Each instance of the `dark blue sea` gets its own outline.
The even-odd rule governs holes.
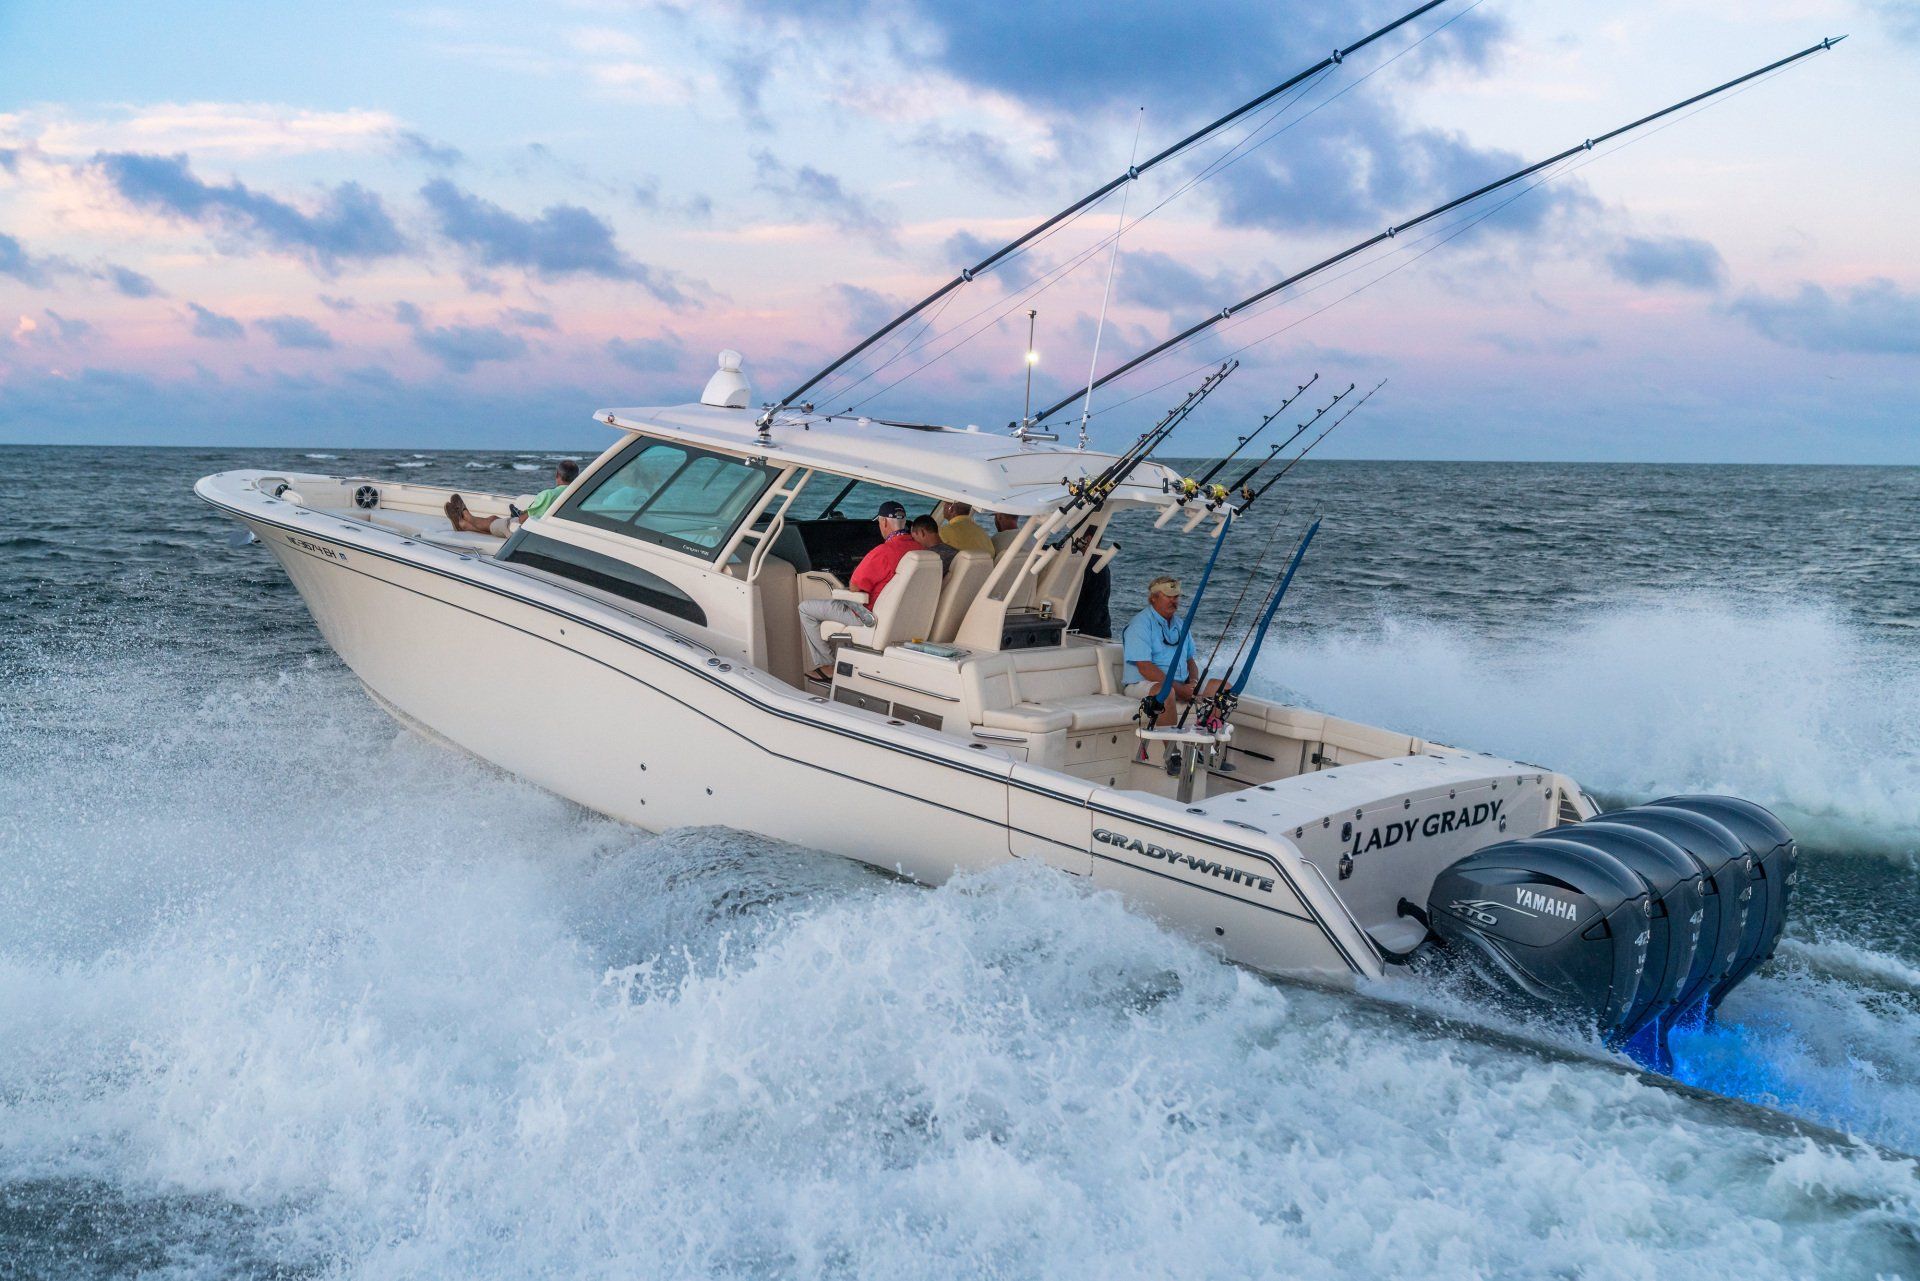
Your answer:
[[[818,853],[717,828],[649,834],[595,816],[396,727],[328,650],[273,560],[192,497],[199,475],[241,466],[385,475],[515,494],[539,487],[556,454],[0,447],[0,1277],[1441,1278],[1920,1278],[1920,1084],[1920,469],[1307,462],[1238,529],[1215,576],[1216,623],[1256,562],[1272,574],[1313,517],[1325,518],[1259,669],[1258,685],[1347,716],[1565,769],[1611,804],[1694,790],[1736,792],[1776,809],[1807,848],[1796,915],[1777,957],[1732,998],[1722,1027],[1679,1046],[1687,1081],[1828,1128],[1815,1135],[1621,1071],[1576,1035],[1399,986],[1350,996],[1268,981],[1221,963],[1115,901],[1022,866],[922,890]],[[1114,598],[1121,620],[1157,570],[1197,576],[1199,545],[1127,520]]]

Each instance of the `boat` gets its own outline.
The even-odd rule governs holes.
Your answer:
[[[515,524],[524,496],[462,494],[472,513],[499,521],[505,537],[454,528],[446,489],[375,477],[238,469],[202,478],[198,497],[242,523],[281,563],[331,648],[395,719],[591,810],[649,830],[718,824],[833,852],[926,884],[1016,861],[1036,864],[1122,897],[1232,961],[1273,974],[1347,983],[1453,970],[1525,1006],[1578,1016],[1612,1043],[1658,1066],[1670,1030],[1704,1018],[1773,952],[1786,920],[1798,851],[1792,835],[1761,807],[1735,798],[1683,796],[1607,813],[1566,773],[1239,691],[1212,716],[1161,724],[1159,695],[1127,686],[1121,645],[1071,625],[1083,592],[1120,552],[1106,536],[1116,515],[1139,510],[1182,536],[1222,541],[1253,492],[1209,491],[1151,455],[1204,387],[1123,452],[1064,445],[1030,413],[1005,432],[817,411],[799,398],[815,383],[1031,238],[1032,232],[969,270],[782,399],[757,409],[744,358],[729,349],[695,402],[595,412],[614,439],[542,514]],[[849,572],[878,538],[873,517],[889,501],[920,513],[947,501],[1012,518],[992,551],[909,551],[877,599],[852,591]],[[857,600],[869,621],[839,625],[825,679],[807,673],[801,603]],[[1088,385],[1093,390],[1183,338],[1179,335]],[[1827,47],[1830,40],[1709,92],[1717,93]],[[1377,243],[1462,203],[1457,200],[1363,243]],[[1264,294],[1186,330],[1190,337]]]
[[[1215,736],[1189,728],[1173,774],[1162,751],[1168,733],[1140,720],[1141,698],[1124,692],[1121,645],[1068,628],[1087,575],[1119,554],[1102,536],[1120,512],[1176,510],[1179,473],[1149,459],[1113,488],[1076,538],[1056,542],[1074,493],[1120,457],[976,430],[834,418],[764,441],[737,354],[728,351],[700,403],[597,412],[617,437],[547,513],[503,537],[453,530],[444,510],[453,490],[373,478],[240,469],[203,478],[197,495],[242,523],[282,564],[331,648],[395,719],[592,810],[649,830],[719,824],[830,851],[927,883],[1023,859],[1117,893],[1232,960],[1274,974],[1365,980],[1405,969],[1435,926],[1466,941],[1544,1000],[1574,977],[1604,1025],[1637,1032],[1653,1011],[1695,1009],[1764,960],[1780,934],[1794,843],[1734,802],[1683,798],[1598,822],[1599,806],[1566,774],[1248,694]],[[872,516],[888,500],[922,510],[949,499],[1020,519],[1001,554],[907,552],[864,627],[849,627],[826,682],[805,679],[799,603],[842,592],[854,560],[877,540]],[[1650,927],[1670,902],[1694,923],[1650,958]],[[1699,945],[1705,900],[1727,905],[1717,957]],[[1618,860],[1663,855],[1674,874],[1651,883]],[[516,497],[465,495],[479,516],[506,516]],[[1578,954],[1546,966],[1514,957],[1559,946]]]

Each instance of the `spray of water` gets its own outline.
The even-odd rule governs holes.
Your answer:
[[[331,661],[260,680],[200,670],[145,652],[78,659],[6,688],[12,768],[0,776],[0,932],[0,1199],[0,1247],[73,1267],[61,1225],[77,1205],[108,1224],[122,1264],[188,1276],[307,1269],[352,1276],[1117,1277],[1320,1275],[1763,1278],[1914,1272],[1920,1181],[1910,1163],[1751,1132],[1633,1079],[1419,1029],[1334,994],[1277,989],[1165,933],[1115,900],[1023,866],[922,891],[831,858],[724,831],[637,834],[394,729]],[[1887,986],[1811,969],[1779,989],[1811,1010],[1842,989],[1865,1005]]]
[[[1270,649],[1260,673],[1266,691],[1300,699],[1334,713],[1562,769],[1601,794],[1634,801],[1678,791],[1728,792],[1773,807],[1810,846],[1911,855],[1920,850],[1920,651],[1870,639],[1833,610],[1692,596],[1650,605],[1616,605],[1537,628],[1522,641],[1491,641],[1454,627],[1380,617],[1364,627],[1312,634]]]

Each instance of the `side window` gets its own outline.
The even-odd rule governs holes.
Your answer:
[[[574,504],[575,514],[590,514],[610,521],[623,522],[631,520],[662,486],[688,462],[688,451],[681,447],[665,444],[648,444]]]
[[[787,511],[789,522],[828,519],[871,521],[882,503],[889,500],[900,501],[912,516],[928,511],[934,506],[933,500],[924,496],[863,480],[854,480],[823,472],[814,475]]]
[[[664,442],[644,441],[602,480],[563,508],[556,515],[697,555],[708,556],[720,548],[777,475],[776,469],[730,456]]]

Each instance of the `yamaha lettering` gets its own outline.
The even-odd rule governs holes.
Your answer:
[[[1356,832],[1347,855],[1352,856],[1411,842],[1417,838],[1430,838],[1483,825],[1498,820],[1505,803],[1502,799],[1429,814],[1423,817],[1392,821],[1365,834]]]
[[[1183,866],[1197,872],[1272,893],[1275,883],[1273,879],[1241,870],[1214,860],[1205,859],[1104,829],[1097,829],[1092,833],[1095,841],[1119,848],[1176,866]]]

